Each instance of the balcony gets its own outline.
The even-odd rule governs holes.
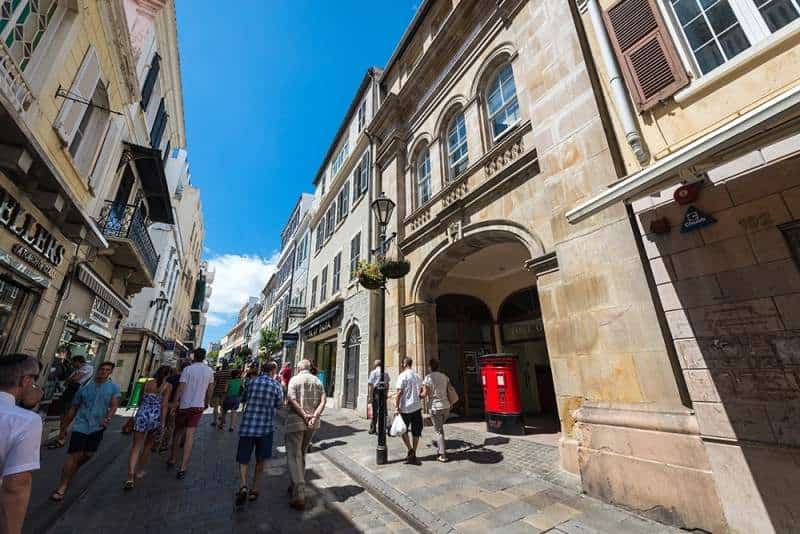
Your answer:
[[[14,109],[19,113],[28,109],[33,99],[33,93],[24,78],[21,70],[9,51],[5,43],[0,43],[0,88],[12,104]]]
[[[111,201],[107,201],[97,220],[98,225],[109,244],[109,249],[103,252],[115,266],[121,270],[128,270],[132,273],[128,279],[128,294],[134,294],[144,287],[154,287],[154,281],[159,259],[151,240],[142,211],[139,207]]]

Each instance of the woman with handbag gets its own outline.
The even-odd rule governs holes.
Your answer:
[[[141,467],[147,464],[152,446],[160,437],[163,432],[172,385],[166,380],[172,371],[171,367],[165,365],[158,368],[153,378],[144,383],[141,402],[133,419],[133,442],[129,460],[128,478],[123,486],[126,491],[133,489],[135,479],[142,478],[145,474],[143,470],[137,471],[137,466]]]
[[[429,362],[430,373],[424,378],[421,397],[429,400],[429,409],[438,445],[438,462],[448,462],[444,430],[444,425],[448,417],[451,408],[458,400],[458,395],[451,383],[448,376],[439,371],[439,361],[432,358]]]

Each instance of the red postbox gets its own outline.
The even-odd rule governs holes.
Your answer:
[[[517,435],[525,435],[525,429],[519,390],[517,357],[512,354],[490,354],[479,358],[480,369],[484,400],[484,406],[487,431],[500,434]]]

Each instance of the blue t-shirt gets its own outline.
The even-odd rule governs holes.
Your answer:
[[[103,429],[102,422],[107,415],[109,406],[113,398],[120,396],[120,388],[110,380],[100,384],[93,380],[84,386],[80,388],[73,399],[72,404],[78,408],[73,427],[74,431],[85,434],[90,434]]]

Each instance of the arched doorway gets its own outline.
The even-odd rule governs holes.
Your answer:
[[[343,407],[348,408],[355,409],[357,405],[358,387],[358,378],[360,363],[360,347],[361,341],[359,328],[354,325],[350,329],[346,339],[345,348],[345,369],[344,392]]]
[[[454,411],[462,415],[473,416],[483,414],[483,396],[477,361],[478,356],[493,352],[495,346],[493,337],[492,316],[487,306],[479,299],[471,296],[456,294],[448,294],[436,298],[436,315],[439,359],[441,370],[449,376],[461,399]]]
[[[557,422],[557,410],[556,397],[547,349],[537,288],[530,287],[511,294],[501,305],[498,316],[498,322],[500,326],[501,346],[503,351],[517,355],[519,367],[519,378],[523,409],[527,415],[536,414],[546,416]]]

